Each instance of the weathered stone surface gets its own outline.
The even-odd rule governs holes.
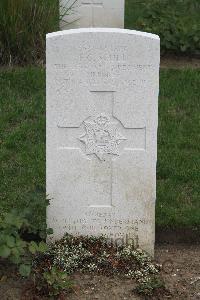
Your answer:
[[[125,241],[132,239],[142,248],[153,254],[154,242],[154,220],[156,189],[156,174],[158,107],[159,61],[159,36],[135,31],[115,29],[78,29],[47,34],[47,193],[51,200],[47,213],[47,224],[54,229],[53,239],[59,239],[66,231],[75,235],[99,235],[103,234],[114,240],[121,238]]]
[[[60,23],[61,30],[66,29],[90,27],[101,27],[120,28],[124,28],[124,0],[77,0],[76,2],[73,0],[60,0],[60,14],[63,15],[63,13],[67,8],[71,7],[68,14],[64,16],[64,17]]]

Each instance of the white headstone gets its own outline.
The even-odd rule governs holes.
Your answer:
[[[62,15],[69,7],[71,8],[68,12],[62,19],[60,23],[60,28],[62,29],[82,28],[87,27],[103,27],[120,28],[124,28],[124,0],[76,0],[78,1],[72,0],[60,0],[60,14]]]
[[[152,254],[154,247],[154,222],[156,190],[157,132],[158,118],[159,60],[159,37],[152,34],[135,31],[119,29],[81,29],[56,32],[47,35],[47,193],[51,200],[47,212],[48,226],[54,229],[53,239],[58,239],[66,232],[76,235],[91,235],[98,236],[102,234],[114,240],[121,238],[126,242],[131,240],[138,241],[140,247]]]

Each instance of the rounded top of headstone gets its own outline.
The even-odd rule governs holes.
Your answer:
[[[52,38],[59,36],[63,36],[67,35],[85,33],[114,33],[132,35],[139,36],[148,38],[158,40],[160,39],[158,35],[150,33],[133,30],[126,29],[112,28],[81,28],[77,29],[73,29],[60,31],[49,33],[46,36],[47,39]]]

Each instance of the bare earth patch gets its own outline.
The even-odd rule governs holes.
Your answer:
[[[177,244],[175,245],[160,245],[156,247],[156,252],[155,259],[159,262],[163,264],[164,263],[162,274],[166,284],[166,287],[171,291],[172,295],[172,299],[200,299],[200,245]]]
[[[74,281],[75,285],[73,292],[63,297],[62,300],[93,300],[97,299],[104,300],[110,300],[157,299],[200,299],[200,245],[189,245],[185,244],[167,245],[160,244],[156,246],[155,260],[164,265],[163,266],[162,275],[166,284],[167,292],[163,295],[156,294],[153,298],[145,298],[136,294],[134,291],[135,285],[133,280],[116,277],[96,276],[97,275],[74,274],[72,277]],[[27,300],[40,299],[42,298],[35,298],[27,291],[28,287],[28,282],[19,279],[13,269],[1,263],[0,268],[0,300],[18,300],[22,299]]]
[[[196,69],[200,68],[200,60],[199,58],[181,57],[172,56],[169,56],[165,57],[161,57],[161,68],[174,69],[178,69],[189,68]]]

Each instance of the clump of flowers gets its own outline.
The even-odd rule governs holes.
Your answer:
[[[83,243],[80,241],[77,243],[75,243],[75,239],[71,237],[67,236],[65,237],[67,238],[63,238],[62,241],[52,245],[49,252],[50,256],[52,256],[52,264],[55,266],[59,266],[59,268],[63,269],[66,273],[70,274],[76,270],[81,267],[82,263],[87,260],[92,256],[92,253],[84,247]]]
[[[152,293],[155,287],[160,286],[158,283],[160,283],[159,276],[160,266],[153,263],[149,255],[140,249],[135,249],[134,245],[118,246],[118,247],[108,243],[104,237],[84,237],[82,236],[76,237],[66,234],[62,239],[51,245],[47,254],[48,260],[52,266],[64,271],[68,274],[71,274],[76,271],[85,272],[94,272],[99,274],[112,275],[123,275],[128,278],[135,279],[138,284],[138,292],[148,294]]]

